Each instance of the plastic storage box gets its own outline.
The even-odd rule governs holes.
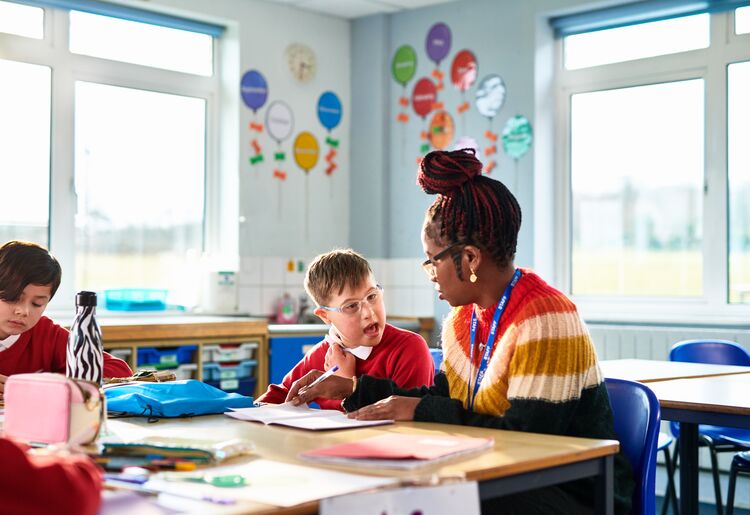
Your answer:
[[[198,366],[196,363],[189,363],[180,365],[175,369],[176,380],[186,380],[195,378],[195,373],[197,372]]]
[[[137,367],[152,367],[158,369],[175,368],[179,365],[192,362],[193,354],[198,347],[195,345],[183,345],[185,346],[160,348],[150,347],[143,347],[138,349],[137,356]]]
[[[258,342],[246,342],[248,343],[234,344],[204,345],[202,350],[203,356],[203,362],[235,362],[253,359],[258,346]]]
[[[107,310],[116,311],[152,311],[165,310],[168,290],[164,289],[147,289],[128,288],[124,289],[109,289],[104,292],[105,301],[104,306]]]
[[[228,379],[212,381],[203,379],[205,383],[230,393],[238,393],[247,396],[253,396],[257,379],[254,377],[243,379]]]
[[[204,381],[221,381],[229,379],[245,379],[254,375],[253,373],[257,364],[257,360],[246,360],[236,365],[213,363],[204,363],[203,368],[203,377]]]

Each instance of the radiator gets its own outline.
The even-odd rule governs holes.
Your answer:
[[[587,324],[600,360],[607,359],[625,359],[629,358],[661,360],[667,360],[670,348],[675,343],[682,340],[707,338],[731,340],[740,344],[750,351],[750,329],[738,328],[704,328],[659,326],[645,325],[627,325],[605,324],[589,322]]]

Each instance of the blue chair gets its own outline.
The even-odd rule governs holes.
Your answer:
[[[672,346],[669,356],[670,361],[750,366],[750,353],[741,346],[734,342],[726,340],[713,339],[711,340],[689,340],[678,342]],[[723,513],[717,453],[722,452],[735,452],[750,448],[750,430],[708,425],[699,425],[699,445],[708,447],[710,452],[716,503],[716,510],[718,515]],[[679,438],[679,424],[672,422],[670,427],[674,437]]]
[[[733,515],[735,487],[738,474],[746,475],[750,475],[750,451],[745,451],[735,455],[730,470],[730,474],[727,504],[727,515]]]
[[[443,360],[443,353],[442,349],[438,348],[430,348],[430,352],[432,356],[434,362],[435,370],[435,375],[439,372],[441,364]]]
[[[657,446],[657,452],[664,452],[665,464],[667,471],[667,484],[661,511],[661,515],[666,515],[670,504],[672,505],[674,514],[678,515],[679,511],[674,480],[674,473],[675,463],[670,451],[670,447],[674,439],[668,434],[664,432],[659,432]]]
[[[631,512],[635,514],[655,515],[655,478],[657,445],[660,423],[660,406],[654,394],[645,384],[620,379],[608,378],[605,381],[614,415],[614,429],[619,438],[622,450],[632,466],[636,487],[633,494]]]

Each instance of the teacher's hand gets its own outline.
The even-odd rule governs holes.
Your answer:
[[[309,372],[304,376],[293,383],[286,398],[287,402],[291,401],[295,405],[312,402],[315,398],[336,399],[344,399],[353,393],[353,382],[351,378],[344,378],[336,375],[332,375],[323,380],[319,383],[311,387],[308,386],[324,373],[322,371],[314,370]]]
[[[417,405],[422,399],[418,397],[391,396],[375,403],[348,414],[348,417],[360,420],[391,420],[410,421],[414,419],[414,413]]]

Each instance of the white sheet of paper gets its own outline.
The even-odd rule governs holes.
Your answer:
[[[261,422],[265,424],[278,424],[298,428],[312,430],[341,429],[381,425],[393,423],[393,420],[363,421],[349,418],[343,413],[336,410],[326,410],[310,408],[304,405],[295,406],[289,402],[277,405],[269,404],[252,408],[242,408],[223,413],[228,416],[240,420]]]
[[[480,515],[480,507],[478,486],[475,481],[461,483],[455,483],[426,487],[411,487],[386,490],[368,493],[349,494],[325,499],[321,501],[319,513],[323,515],[350,515],[354,512],[358,515],[381,515],[385,512],[389,515],[410,515],[417,513],[424,515],[440,515],[448,513],[459,513],[463,515]]]
[[[240,488],[221,488],[193,482],[165,481],[157,476],[146,483],[145,487],[174,492],[177,489],[184,489],[194,493],[198,492],[221,497],[229,497],[238,500],[248,500],[276,506],[289,507],[327,497],[352,493],[397,484],[396,478],[367,476],[290,464],[263,459],[258,459],[244,464],[213,467],[209,470],[212,475],[220,475],[241,474],[247,479],[247,485]],[[189,476],[195,473],[185,473]]]

